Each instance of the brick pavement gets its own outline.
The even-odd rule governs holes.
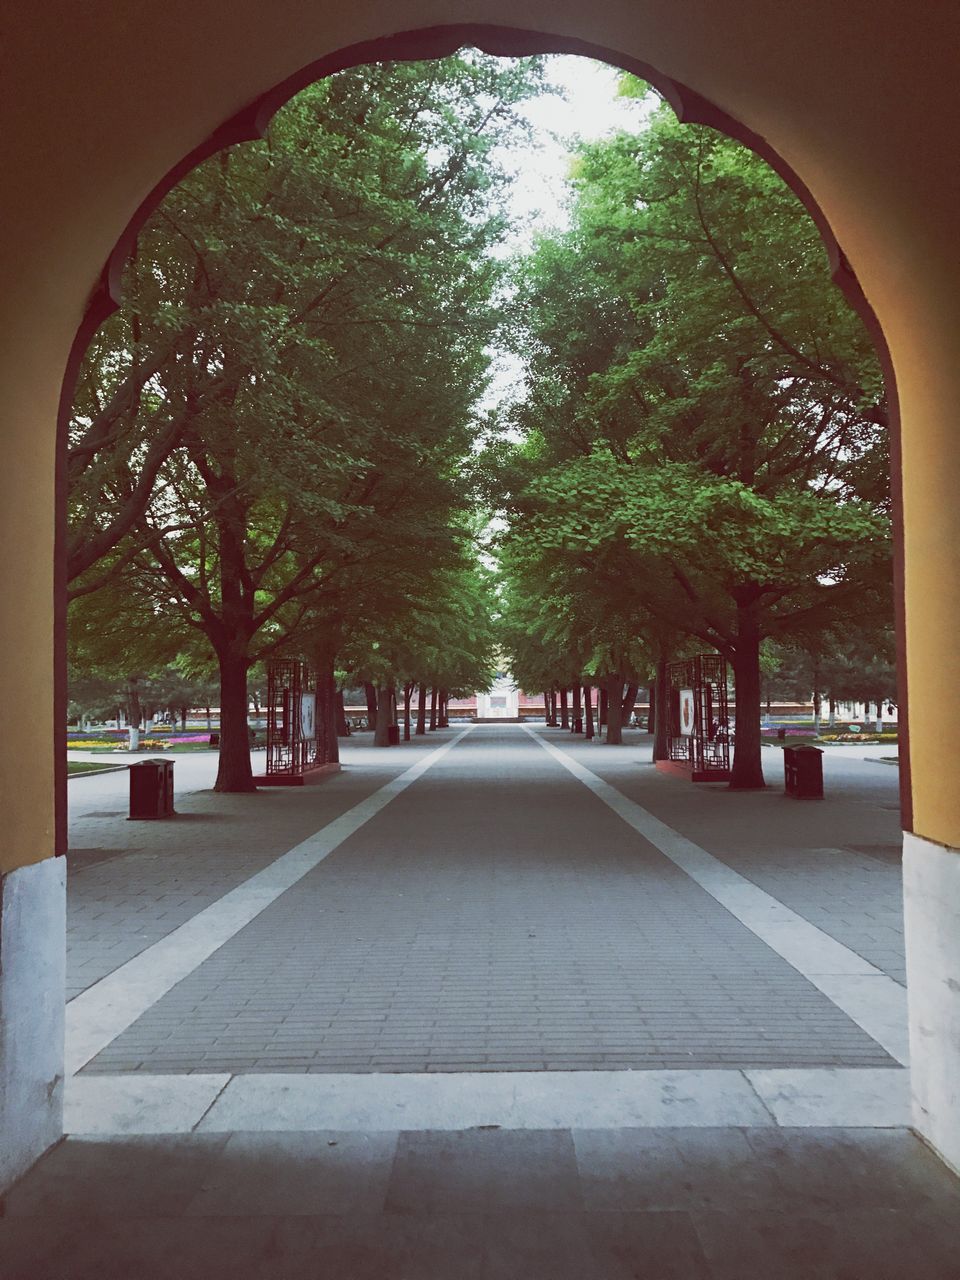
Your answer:
[[[126,774],[107,775],[116,791],[103,801],[104,808],[89,812],[81,804],[71,820],[68,860],[67,996],[69,1000],[173,930],[407,767],[422,747],[374,760],[369,749],[347,745],[344,754],[365,764],[362,770],[346,771],[318,785],[292,791],[264,790],[254,795],[222,795],[206,790],[176,796],[177,817],[164,822],[130,822],[126,820]],[[86,779],[74,785],[87,787]]]
[[[478,730],[164,997],[85,1068],[85,1072],[514,1070],[647,1067],[894,1066],[885,1052],[807,981],[624,824],[519,730],[490,726]]]
[[[656,772],[652,765],[649,735],[628,734],[628,745],[620,750],[582,743],[562,731],[540,730],[550,741],[637,802],[902,985],[906,984],[903,930],[902,882],[896,770],[869,761],[828,754],[825,759],[825,802],[793,800],[782,795],[782,762],[778,751],[768,750],[763,758],[769,789],[762,793],[730,793],[723,785],[692,785]]]

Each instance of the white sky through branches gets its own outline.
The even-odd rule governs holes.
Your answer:
[[[528,245],[531,234],[567,225],[563,210],[567,195],[566,180],[570,165],[571,151],[577,140],[591,141],[623,130],[638,129],[648,109],[636,99],[617,97],[619,71],[613,67],[577,56],[557,56],[547,59],[547,81],[555,91],[529,101],[521,111],[535,131],[528,147],[506,150],[498,156],[513,179],[510,200],[511,212],[518,222],[527,223],[511,241],[509,253]]]
[[[568,177],[573,148],[578,140],[591,141],[623,130],[639,130],[650,108],[636,99],[618,97],[618,69],[581,57],[564,55],[547,58],[547,83],[555,90],[527,103],[521,111],[533,128],[528,145],[504,150],[495,156],[512,179],[507,205],[515,226],[497,253],[504,258],[530,249],[536,234],[560,230],[567,226]],[[491,383],[479,409],[488,411],[518,394],[523,367],[507,352],[495,352]]]

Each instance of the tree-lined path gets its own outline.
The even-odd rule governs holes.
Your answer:
[[[570,738],[511,726],[479,726],[460,739],[454,729],[441,736],[450,747],[404,790],[177,981],[83,1068],[83,1074],[137,1071],[151,1073],[515,1071],[647,1068],[896,1067],[889,1053],[788,962],[590,792],[539,743],[541,737],[565,750]],[[438,743],[436,735],[422,749],[391,754],[389,770],[368,763],[294,796],[268,796],[278,827],[260,847],[252,847],[264,819],[231,814],[137,830],[137,841],[161,841],[152,860],[142,852],[77,874],[75,926],[88,916],[84,965],[98,944],[125,962],[138,950],[123,921],[149,945],[218,898],[208,869],[237,869],[219,887],[223,895],[272,862],[286,848],[351,811]],[[216,859],[168,845],[174,829],[220,851]],[[697,792],[661,778],[663,797],[687,795],[695,811]],[[573,752],[604,772],[606,749]],[[125,894],[108,915],[102,903],[122,880]],[[227,798],[196,794],[193,807],[228,805]],[[149,872],[140,892],[129,873]],[[811,895],[808,865],[799,883]],[[162,845],[177,862],[164,864]],[[232,806],[259,802],[231,797]]]
[[[81,804],[72,829],[91,843],[71,864],[72,989],[80,993],[68,1007],[67,1138],[9,1194],[0,1224],[0,1255],[15,1280],[111,1274],[147,1277],[327,1274],[355,1278],[618,1280],[639,1274],[715,1280],[902,1275],[948,1280],[957,1275],[957,1181],[910,1133],[897,933],[896,770],[864,760],[827,755],[827,799],[816,804],[678,783],[651,768],[649,738],[629,731],[619,751],[536,725],[441,729],[386,753],[351,738],[341,773],[300,791],[252,796],[183,791],[176,821],[140,825]]]

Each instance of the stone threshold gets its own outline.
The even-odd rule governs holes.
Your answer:
[[[597,1129],[709,1127],[818,1127],[906,1128],[911,1126],[909,1071],[895,1068],[858,1068],[689,1070],[390,1074],[129,1074],[73,1077],[65,1082],[64,1129],[68,1135],[110,1136],[169,1133],[254,1131],[342,1131],[506,1129]]]

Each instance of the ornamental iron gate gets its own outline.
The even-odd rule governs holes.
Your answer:
[[[318,691],[316,673],[305,663],[297,659],[269,659],[267,666],[267,753],[265,777],[258,779],[261,785],[299,785],[306,772],[321,765],[319,735],[317,729]]]
[[[707,653],[669,664],[668,677],[670,692],[669,715],[669,759],[660,763],[673,772],[684,772],[694,781],[720,781],[730,779],[730,743],[729,706],[726,661],[718,654]]]

